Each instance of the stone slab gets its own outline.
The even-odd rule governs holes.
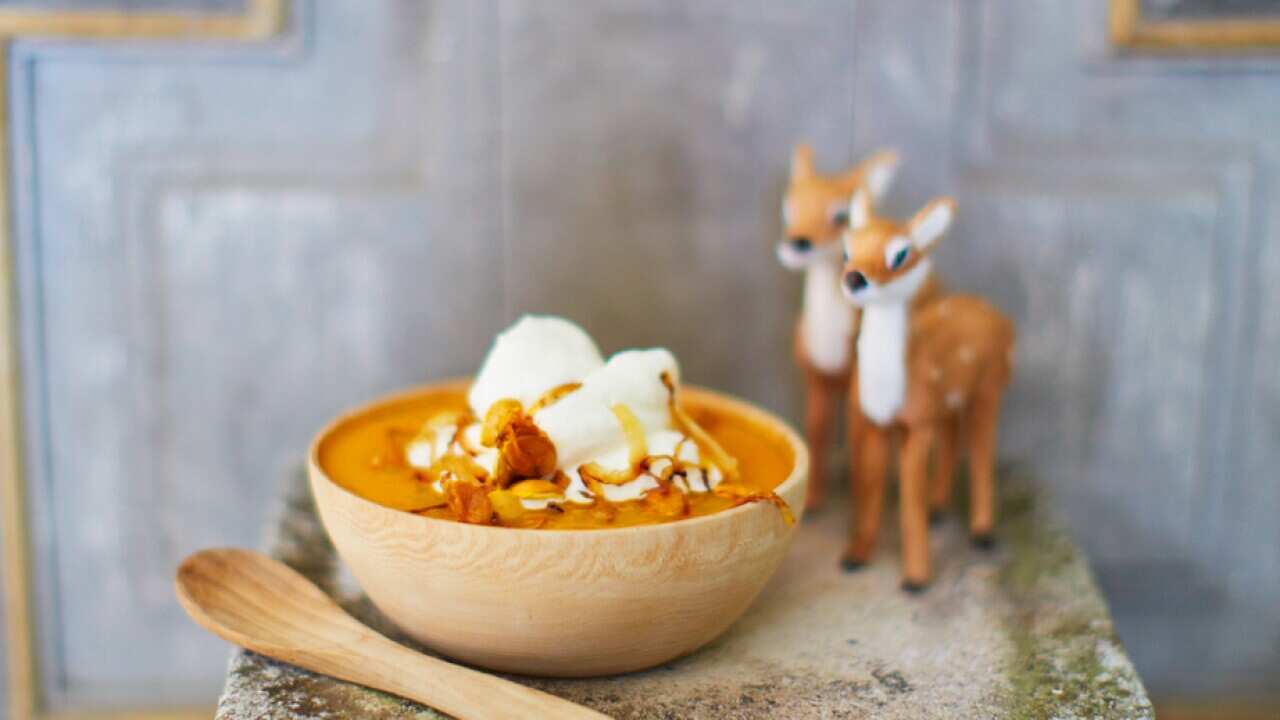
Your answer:
[[[590,706],[617,718],[949,718],[1153,718],[1146,691],[1114,633],[1108,610],[1078,549],[1053,521],[1023,471],[1009,467],[1002,470],[1003,513],[997,550],[984,552],[969,547],[960,521],[951,516],[931,535],[938,577],[922,596],[905,595],[898,587],[895,527],[891,520],[877,561],[857,574],[843,574],[835,563],[845,538],[844,497],[802,526],[787,561],[748,613],[717,641],[690,656],[650,671],[591,680],[514,679]],[[351,684],[323,677],[244,651],[234,653],[217,714],[219,720],[330,718],[360,717],[381,720],[442,717],[427,708]],[[370,604],[338,561],[317,518],[303,480],[291,478],[284,492],[284,508],[270,545],[272,553],[312,578],[361,620],[406,643]]]

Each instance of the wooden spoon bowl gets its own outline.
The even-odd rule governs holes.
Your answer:
[[[464,392],[465,384],[456,381],[432,385],[381,400],[341,418],[319,434],[310,449],[309,480],[321,518],[337,550],[373,603],[411,637],[446,655],[471,664],[500,671],[543,676],[585,677],[640,670],[694,651],[725,631],[749,606],[782,561],[795,530],[770,503],[752,503],[718,513],[656,525],[594,530],[531,530],[472,525],[420,516],[375,504],[334,483],[320,462],[321,449],[335,432],[406,403],[420,403],[426,396]],[[685,387],[680,394],[686,408],[750,433],[759,452],[784,453],[791,472],[775,489],[800,519],[808,474],[808,455],[799,437],[781,420],[747,403],[706,390]]]

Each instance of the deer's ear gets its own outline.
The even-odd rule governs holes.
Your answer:
[[[956,204],[951,197],[941,197],[928,202],[908,223],[909,233],[913,244],[919,249],[923,250],[932,246],[947,230],[950,226],[954,217]]]
[[[812,147],[805,143],[801,143],[793,149],[790,166],[791,181],[804,180],[811,178],[815,173],[813,158],[813,151]]]
[[[878,152],[867,158],[846,175],[845,180],[850,191],[859,186],[865,187],[870,191],[872,199],[877,202],[881,201],[897,175],[899,164],[899,157],[896,151],[889,148]]]
[[[854,192],[850,202],[848,212],[850,229],[857,230],[863,228],[870,220],[872,214],[871,197],[866,189],[860,188]]]

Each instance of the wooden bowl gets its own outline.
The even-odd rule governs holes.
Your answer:
[[[310,484],[321,518],[337,550],[373,603],[410,636],[454,659],[498,671],[544,676],[585,677],[641,670],[689,653],[720,635],[744,612],[782,561],[794,531],[771,503],[756,502],[713,514],[656,525],[594,530],[532,530],[473,525],[424,517],[384,507],[356,495],[330,480],[319,461],[321,445],[346,423],[434,393],[463,393],[466,381],[450,381],[385,398],[341,418],[318,435],[309,453]],[[776,488],[800,521],[810,461],[803,443],[783,421],[745,402],[702,389],[684,387],[681,400],[691,413],[738,425],[792,458],[790,475]]]

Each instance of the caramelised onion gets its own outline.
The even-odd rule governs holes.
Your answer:
[[[628,445],[629,455],[629,461],[632,468],[638,469],[641,463],[648,454],[646,440],[643,426],[633,412],[625,404],[619,403],[612,406],[611,410],[619,422],[623,434]]]
[[[717,495],[733,501],[734,507],[753,502],[769,502],[777,507],[787,525],[794,525],[795,517],[786,501],[774,492],[753,490],[740,485],[723,482],[712,491]]]
[[[555,483],[545,480],[531,479],[517,482],[508,487],[509,491],[519,498],[524,499],[553,499],[561,496],[562,490]]]
[[[527,414],[532,416],[542,409],[553,404],[565,396],[575,391],[581,387],[583,383],[577,382],[569,382],[555,387],[542,394],[528,409]]]
[[[495,513],[502,524],[509,525],[517,522],[525,515],[525,510],[518,496],[510,490],[493,490],[488,493],[487,497]]]
[[[439,481],[443,484],[453,481],[463,481],[478,484],[484,484],[488,479],[489,475],[488,471],[472,458],[466,455],[446,454],[434,461],[431,467],[424,472],[429,481]]]
[[[739,471],[737,459],[730,455],[712,436],[687,414],[677,401],[675,385],[669,373],[663,372],[661,378],[669,393],[669,406],[673,421],[678,428],[695,442],[703,456],[719,467],[727,482],[736,482],[739,477]]]
[[[588,488],[593,494],[597,494],[594,486],[603,485],[613,485],[617,486],[626,484],[636,479],[637,473],[635,468],[629,468],[618,470],[611,470],[595,462],[590,462],[578,467],[579,474]]]
[[[646,507],[658,515],[670,519],[674,519],[687,515],[689,510],[688,500],[685,494],[678,488],[672,485],[651,489],[643,495],[643,501]]]

